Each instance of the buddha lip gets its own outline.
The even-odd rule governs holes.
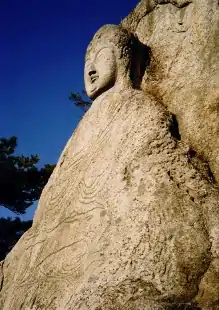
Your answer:
[[[91,79],[92,84],[94,82],[98,79],[98,76],[92,76]]]

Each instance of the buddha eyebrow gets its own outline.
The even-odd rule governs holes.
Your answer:
[[[97,58],[101,52],[105,49],[109,49],[111,47],[109,46],[106,46],[102,47],[98,52],[97,50],[95,58]],[[86,63],[89,62],[87,63],[91,62],[91,58],[88,54],[88,56],[85,56],[85,63]]]
[[[103,52],[103,50],[108,49],[110,48],[108,47],[104,47],[102,48],[96,53],[95,58],[96,60]]]
[[[102,47],[96,54],[96,56],[105,49],[109,49],[111,47],[108,46],[104,46],[106,47]]]

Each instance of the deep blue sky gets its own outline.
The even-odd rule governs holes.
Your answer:
[[[87,45],[96,31],[103,25],[109,23],[117,24],[127,15],[131,12],[139,1],[135,0],[113,0],[109,1],[97,0],[82,0],[78,1],[70,0],[0,0],[0,93],[1,111],[0,136],[6,138],[14,135],[18,137],[18,153],[26,155],[39,154],[42,164],[49,163],[56,163],[62,150],[78,123],[82,114],[81,110],[77,108],[67,99],[70,91],[80,92],[84,87],[83,76],[84,56]],[[26,219],[32,218],[36,204],[21,218]],[[15,215],[0,206],[0,217]]]

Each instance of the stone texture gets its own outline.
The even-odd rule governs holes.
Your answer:
[[[172,113],[176,114],[179,124],[180,132],[183,140],[192,147],[208,162],[218,184],[219,182],[219,70],[218,64],[219,50],[218,38],[219,36],[219,9],[218,0],[143,0],[137,6],[135,10],[122,22],[122,25],[137,34],[140,41],[151,48],[151,64],[145,74],[142,85],[142,89],[146,92],[150,92],[158,100],[162,101]]]
[[[165,106],[160,94],[153,85],[152,78],[148,80],[151,90],[147,88],[146,83],[150,70],[157,74],[153,67],[155,63],[153,57],[142,84],[143,91],[134,88],[132,60],[136,39],[121,27],[105,26],[98,31],[87,50],[85,68],[85,85],[90,96],[95,99],[92,106],[83,118],[67,144],[50,179],[43,192],[34,219],[32,228],[25,233],[7,257],[1,267],[1,282],[0,309],[6,310],[47,309],[113,310],[178,309],[218,309],[219,281],[219,189],[212,181],[208,165],[200,159],[200,154],[194,155],[183,133],[181,141],[174,117]],[[124,23],[130,26],[138,14],[134,12]],[[191,7],[182,2],[174,1],[174,6],[185,8]],[[140,3],[136,11],[142,12]],[[169,2],[161,7],[170,6]],[[140,18],[143,23],[144,13]],[[180,131],[183,126],[180,121]]]

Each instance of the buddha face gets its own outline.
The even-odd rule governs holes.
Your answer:
[[[112,87],[115,83],[117,73],[116,58],[114,50],[112,46],[102,46],[98,49],[93,48],[87,52],[86,57],[84,75],[86,92],[89,97],[93,99],[97,98],[101,94]]]

